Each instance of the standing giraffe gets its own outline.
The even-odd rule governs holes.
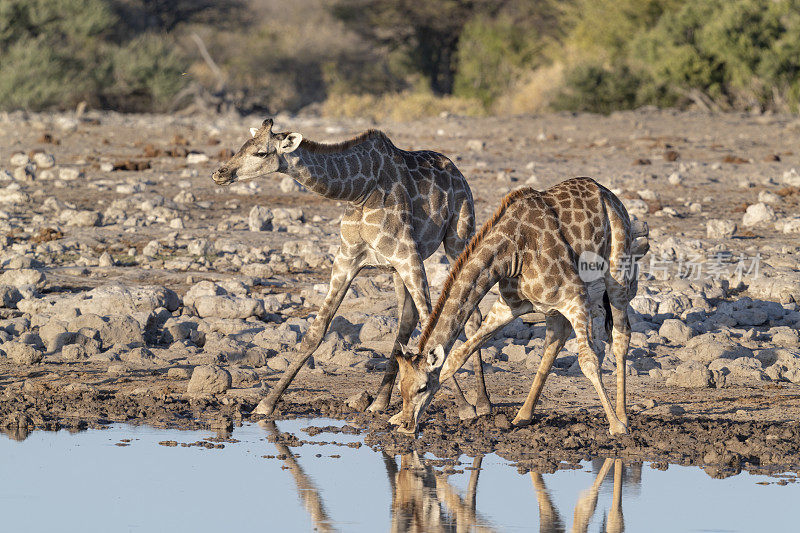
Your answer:
[[[398,149],[382,132],[370,130],[350,140],[336,144],[322,144],[304,139],[300,133],[273,133],[273,121],[267,118],[259,129],[251,129],[252,136],[233,157],[211,176],[219,186],[280,172],[289,175],[309,189],[325,197],[347,202],[341,225],[341,244],[333,264],[329,291],[314,321],[301,343],[294,359],[270,394],[257,406],[256,413],[272,414],[278,400],[304,364],[319,346],[354,277],[364,266],[388,266],[394,270],[394,284],[398,301],[399,325],[395,344],[379,389],[369,411],[380,411],[388,406],[398,368],[396,360],[420,318],[424,322],[430,313],[431,303],[423,261],[443,243],[446,256],[452,261],[459,255],[474,234],[475,224],[473,198],[465,178],[447,157],[432,151],[406,151]],[[474,365],[477,384],[477,414],[487,414],[491,408],[485,386],[482,365],[477,352]],[[454,378],[452,385],[460,416],[467,419],[476,416],[476,409],[467,402]],[[480,315],[476,312],[474,321],[480,324]]]
[[[558,184],[543,192],[528,188],[519,189],[506,196],[492,219],[485,224],[455,263],[420,338],[418,353],[400,356],[400,392],[403,399],[403,410],[391,419],[401,432],[414,434],[420,417],[443,381],[454,375],[470,355],[496,332],[518,316],[536,310],[546,314],[545,351],[527,399],[512,422],[518,426],[530,424],[534,407],[554,360],[573,329],[579,345],[578,361],[582,371],[596,389],[610,425],[611,434],[627,433],[627,419],[625,399],[625,361],[630,339],[630,326],[626,307],[638,290],[633,260],[643,256],[649,247],[646,227],[634,228],[621,201],[607,189],[588,178],[575,178]],[[605,268],[596,275],[605,285],[606,328],[617,363],[616,415],[611,406],[599,374],[603,354],[594,346],[588,292],[585,272],[579,271],[579,259],[602,263]],[[469,314],[498,281],[501,296],[493,306],[478,331],[462,345],[448,355]]]

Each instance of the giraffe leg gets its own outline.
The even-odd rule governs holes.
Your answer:
[[[594,386],[609,422],[609,430],[612,435],[627,434],[627,426],[617,416],[613,410],[607,394],[600,378],[600,369],[599,358],[592,341],[590,315],[584,294],[580,294],[565,305],[561,311],[571,323],[575,332],[579,347],[578,362],[583,373]]]
[[[398,300],[399,325],[396,339],[380,386],[371,405],[368,407],[368,411],[373,412],[382,411],[388,407],[392,391],[398,370],[397,358],[402,348],[408,341],[418,320],[418,313],[413,301],[400,276],[395,272],[393,277]]]
[[[624,305],[621,309],[612,304],[611,310],[613,318],[612,350],[615,357],[616,367],[616,383],[617,387],[616,402],[616,413],[619,419],[627,426],[628,420],[626,408],[626,358],[629,347],[631,333],[631,329],[627,309],[627,301]]]
[[[363,266],[363,255],[350,256],[345,254],[340,247],[333,265],[330,285],[328,293],[314,321],[301,342],[291,363],[267,397],[261,401],[254,412],[258,414],[271,415],[279,399],[305,363],[322,342],[329,325],[340,305],[353,279]]]
[[[545,348],[541,361],[530,390],[525,401],[512,422],[516,427],[523,427],[529,425],[532,419],[534,409],[553,364],[558,354],[563,347],[572,330],[571,326],[564,316],[559,314],[547,314],[546,319]]]

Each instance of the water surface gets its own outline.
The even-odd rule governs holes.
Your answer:
[[[357,448],[345,446],[362,440],[358,435],[323,433],[310,437],[301,427],[345,424],[335,420],[294,420],[236,428],[231,437],[239,442],[208,442],[215,434],[209,431],[182,431],[120,425],[77,433],[36,431],[20,442],[0,435],[0,511],[6,531],[323,531],[620,531],[638,532],[713,531],[799,531],[794,510],[800,498],[800,483],[777,484],[780,478],[743,474],[720,480],[710,477],[700,469],[672,465],[664,472],[651,465],[599,458],[576,469],[521,474],[508,462],[492,454],[476,459],[463,456],[452,474],[442,473],[441,465],[426,464],[430,456],[410,455],[391,457],[364,446]],[[278,432],[291,432],[303,440],[335,442],[339,444],[287,447],[267,440]],[[160,446],[165,441],[196,445]]]

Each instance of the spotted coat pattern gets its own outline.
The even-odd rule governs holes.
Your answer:
[[[646,233],[637,234],[621,201],[607,189],[588,178],[575,178],[563,182],[543,192],[528,188],[519,189],[506,197],[495,215],[479,232],[455,264],[438,302],[423,330],[418,353],[400,359],[400,388],[403,401],[400,431],[414,432],[420,416],[431,400],[441,381],[454,374],[470,354],[516,317],[536,310],[546,314],[545,352],[528,396],[513,423],[518,426],[530,423],[534,407],[555,358],[573,330],[579,344],[579,367],[595,388],[608,418],[612,434],[626,433],[627,427],[625,400],[625,360],[630,338],[630,327],[627,312],[628,302],[636,295],[637,283],[631,257],[641,257],[648,249]],[[599,376],[602,355],[593,344],[587,286],[579,274],[578,259],[585,251],[600,255],[608,266],[602,278],[610,309],[613,327],[609,332],[618,369],[616,413],[612,408]],[[455,340],[469,313],[497,282],[501,295],[476,333],[463,344],[451,352]]]
[[[371,130],[343,143],[323,144],[307,140],[297,133],[277,133],[272,131],[272,120],[266,120],[236,154],[211,177],[220,185],[279,172],[286,173],[310,190],[325,197],[347,202],[341,224],[341,243],[333,264],[329,290],[316,318],[300,344],[294,359],[270,394],[258,407],[258,412],[270,415],[281,395],[320,344],[354,277],[366,266],[390,267],[394,272],[394,283],[399,305],[399,326],[394,348],[378,392],[369,410],[383,410],[388,405],[397,372],[396,356],[407,342],[419,318],[426,320],[431,308],[429,290],[423,263],[443,242],[445,254],[454,261],[474,234],[475,224],[473,198],[465,178],[448,157],[433,151],[405,151],[397,148],[383,132]],[[468,403],[454,379],[452,384],[461,417],[475,416],[475,409]],[[485,411],[489,403],[481,370],[477,376],[479,410]],[[479,313],[474,320],[480,322]]]

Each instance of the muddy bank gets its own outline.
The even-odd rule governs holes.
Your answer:
[[[592,399],[587,397],[585,408],[539,410],[532,426],[515,429],[509,424],[520,404],[505,403],[495,407],[494,414],[467,421],[458,420],[453,402],[445,398],[436,400],[416,439],[395,433],[387,421],[390,413],[359,413],[346,405],[346,399],[319,391],[312,387],[290,390],[293,400],[280,403],[276,419],[328,417],[348,421],[348,432],[363,434],[367,445],[392,455],[414,451],[427,452],[444,459],[493,453],[516,463],[520,470],[553,471],[562,462],[573,463],[595,457],[618,457],[634,461],[645,460],[684,465],[704,466],[711,476],[733,475],[743,470],[767,473],[800,470],[800,423],[794,420],[736,420],[692,414],[675,404],[660,404],[654,401],[633,406],[630,418],[630,435],[610,437],[606,420],[598,406],[590,407]],[[33,430],[79,430],[102,427],[117,422],[183,429],[213,429],[224,435],[245,421],[264,420],[261,415],[250,415],[260,396],[240,397],[205,395],[199,396],[169,391],[169,383],[163,384],[158,392],[143,392],[140,387],[88,386],[49,387],[30,381],[24,390],[7,389],[0,398],[0,425],[8,436],[22,440]],[[353,381],[327,376],[334,389],[347,390],[353,387]],[[771,398],[756,398],[750,393],[750,403],[778,403],[787,391],[779,391]],[[290,438],[284,444],[298,446],[304,444],[301,435]],[[331,429],[313,426],[306,431],[310,435]]]

